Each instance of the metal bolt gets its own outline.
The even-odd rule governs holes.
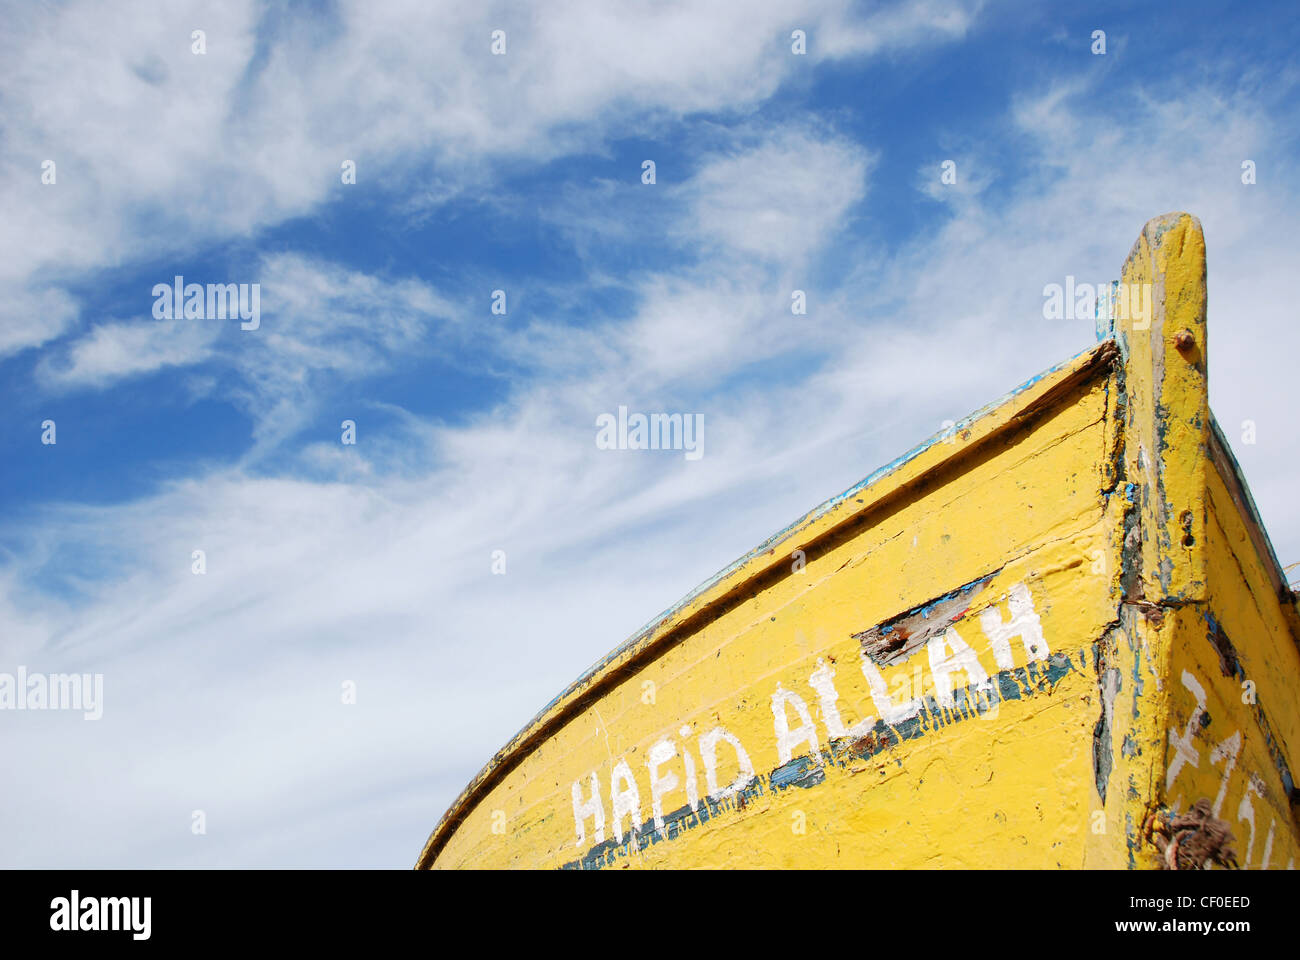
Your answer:
[[[1195,336],[1188,330],[1185,329],[1178,332],[1174,338],[1174,344],[1179,351],[1185,352],[1191,349],[1195,344]]]

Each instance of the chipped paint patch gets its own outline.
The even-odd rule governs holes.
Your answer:
[[[1096,788],[1101,801],[1105,803],[1109,779],[1113,763],[1112,737],[1111,730],[1115,699],[1121,687],[1122,679],[1121,671],[1114,667],[1109,667],[1101,676],[1100,688],[1102,703],[1102,713],[1094,730],[1093,741],[1094,767],[1096,774]]]
[[[903,662],[934,638],[940,636],[950,627],[963,619],[969,609],[972,598],[990,582],[998,571],[966,584],[943,596],[907,611],[891,620],[852,636],[861,643],[863,652],[881,667],[892,666]]]

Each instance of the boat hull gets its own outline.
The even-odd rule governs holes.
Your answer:
[[[439,823],[420,857],[419,867],[614,868],[932,867],[979,868],[1161,867],[1186,865],[1188,828],[1177,824],[1197,800],[1231,830],[1233,847],[1212,851],[1224,865],[1293,866],[1300,840],[1292,807],[1300,717],[1292,690],[1300,669],[1296,609],[1228,448],[1204,404],[1204,245],[1194,218],[1173,215],[1149,223],[1125,266],[1124,283],[1156,285],[1155,317],[1105,328],[1102,342],[940,435],[805,517],[700,588],[568,688],[490,762]]]

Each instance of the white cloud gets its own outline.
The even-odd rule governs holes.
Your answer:
[[[77,304],[66,292],[56,287],[37,288],[24,284],[18,287],[9,289],[0,309],[0,358],[45,343],[58,337],[71,327],[78,314]]]
[[[458,310],[428,283],[409,277],[387,278],[356,272],[338,264],[296,254],[281,253],[265,256],[256,273],[261,311],[259,327],[244,331],[239,320],[195,319],[124,321],[102,324],[43,358],[37,368],[40,382],[55,390],[97,388],[172,366],[181,367],[212,361],[229,377],[229,395],[253,418],[256,443],[252,456],[261,455],[295,431],[314,414],[323,382],[334,386],[383,373],[398,363],[472,344],[478,333],[458,319]],[[216,381],[199,377],[198,392],[209,393]]]
[[[959,36],[969,18],[962,3],[899,4],[872,15],[864,32],[849,30],[843,2],[633,5],[613,10],[597,0],[572,0],[537,13],[506,3],[342,3],[332,23],[283,9],[271,13],[250,2],[149,4],[107,7],[87,2],[11,11],[0,46],[0,93],[6,102],[6,150],[0,161],[0,299],[38,296],[40,271],[54,269],[64,278],[148,257],[175,256],[302,215],[344,189],[385,191],[416,172],[442,200],[490,179],[492,160],[520,158],[539,163],[562,153],[599,149],[610,129],[708,111],[749,110],[789,77],[828,57],[846,57],[892,47],[941,42]],[[42,327],[25,318],[0,335],[0,351],[39,343],[66,327],[67,317]],[[821,39],[804,58],[791,55],[787,39],[792,18]],[[489,53],[491,30],[507,30],[507,55]],[[357,186],[340,185],[340,164],[357,162]],[[191,53],[192,30],[206,30],[206,55]],[[40,182],[45,160],[56,161],[57,184]]]
[[[46,384],[53,387],[100,387],[125,377],[151,373],[168,366],[184,366],[200,362],[210,356],[218,331],[214,321],[190,320],[162,320],[145,322],[117,322],[98,325],[68,348],[64,357],[57,361],[48,355],[38,366],[39,375]]]
[[[859,146],[834,137],[818,137],[809,131],[783,129],[760,144],[734,154],[713,159],[693,177],[686,189],[692,209],[689,234],[722,244],[738,252],[773,261],[788,270],[797,268],[840,226],[849,210],[865,196],[865,178],[872,158]]]

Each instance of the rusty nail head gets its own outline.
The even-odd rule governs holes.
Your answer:
[[[1195,343],[1194,335],[1188,330],[1185,329],[1178,332],[1174,338],[1174,345],[1181,351],[1186,351],[1192,348]]]

